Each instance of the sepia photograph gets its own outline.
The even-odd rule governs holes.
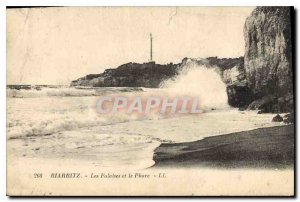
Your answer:
[[[14,7],[6,6],[6,171],[8,196],[291,196],[295,195],[295,36],[295,11],[293,6],[209,7],[103,7],[91,6],[81,7],[63,6],[41,7]]]

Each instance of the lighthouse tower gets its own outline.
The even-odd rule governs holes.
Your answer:
[[[152,33],[150,33],[150,62],[154,61],[153,60],[153,49],[152,45],[153,41]]]

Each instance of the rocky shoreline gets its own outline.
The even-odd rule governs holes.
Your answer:
[[[259,110],[259,113],[290,113],[286,118],[286,122],[292,123],[294,119],[293,73],[292,56],[292,38],[290,17],[293,10],[289,7],[256,7],[246,21],[244,27],[245,49],[244,57],[234,58],[223,58],[213,57],[198,59],[184,58],[181,63],[175,64],[171,63],[162,65],[151,62],[141,64],[137,63],[127,63],[113,69],[106,69],[102,74],[91,74],[71,82],[71,86],[113,87],[138,87],[159,88],[164,80],[176,77],[183,68],[189,68],[190,64],[195,64],[215,69],[227,87],[228,104],[241,110]]]

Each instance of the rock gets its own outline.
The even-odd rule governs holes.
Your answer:
[[[282,111],[281,112],[279,104],[275,103],[271,106],[271,113],[281,113]]]
[[[149,62],[141,64],[137,63],[129,63],[121,65],[114,69],[106,69],[102,74],[98,74],[88,75],[84,77],[78,79],[71,82],[71,86],[82,86],[105,87],[147,87],[154,88],[159,87],[159,84],[164,80],[173,77],[177,75],[177,71],[180,65],[181,64],[174,64],[172,63],[164,65],[157,64],[154,62]]]
[[[198,59],[184,58],[181,63],[177,64],[172,63],[165,65],[157,64],[154,62],[145,63],[141,64],[137,63],[128,63],[120,66],[114,69],[107,69],[101,74],[91,74],[73,81],[71,82],[71,86],[81,86],[104,87],[143,87],[156,88],[160,87],[163,81],[174,77],[182,70],[185,68],[194,67],[197,65],[201,66],[205,66],[208,68],[215,68],[216,72],[220,74],[220,77],[227,86],[228,104],[234,107],[244,107],[250,103],[253,100],[251,90],[245,85],[247,84],[244,67],[244,57],[236,58],[224,58],[210,57],[205,59]]]
[[[241,111],[245,111],[246,109],[246,107],[241,107],[237,110]]]
[[[244,66],[244,57],[234,58],[224,58],[210,57],[205,59],[198,59],[184,58],[181,63],[177,64],[172,63],[165,65],[157,64],[154,62],[145,63],[141,64],[137,63],[130,63],[124,64],[114,69],[107,69],[101,74],[91,74],[73,81],[71,82],[71,86],[81,86],[104,87],[145,87],[156,88],[160,87],[163,81],[175,77],[179,71],[184,70],[184,68],[194,67],[198,65],[201,66],[205,66],[208,68],[215,68],[216,72],[219,73],[221,79],[227,86],[228,104],[234,107],[244,107],[250,103],[253,99],[251,90],[247,87],[247,83]]]
[[[288,100],[288,101],[283,97],[276,98],[276,97],[272,95],[269,95],[265,96],[260,99],[255,100],[248,106],[247,110],[261,110],[257,113],[261,114],[264,113],[284,113],[291,112],[293,109],[293,99]]]
[[[245,72],[243,66],[244,57],[236,58],[223,58],[211,57],[204,59],[196,59],[184,58],[181,63],[175,64],[172,63],[163,65],[161,64],[157,64],[154,62],[150,62],[141,64],[137,63],[129,63],[121,65],[114,69],[107,69],[101,74],[90,74],[84,77],[78,79],[71,82],[71,86],[81,86],[104,87],[145,87],[156,88],[160,87],[161,83],[165,80],[175,77],[179,71],[190,66],[199,65],[203,65],[209,68],[215,68],[224,82],[228,80],[227,85],[234,83],[229,79],[232,79],[236,82],[245,82]],[[224,70],[227,72],[223,74]]]
[[[285,98],[283,97],[279,97],[281,98],[278,98],[277,102],[277,106],[279,110],[277,110],[281,113],[285,113],[290,112],[293,110],[293,100],[285,100]]]
[[[285,97],[278,98],[278,103],[280,108],[280,112],[284,113],[291,112],[294,110],[294,104],[293,95],[289,93],[284,96]]]
[[[272,112],[272,110],[271,110],[274,103],[275,98],[276,100],[275,96],[270,95],[266,96],[265,96],[260,99],[254,100],[256,101],[251,102],[248,107],[247,110],[261,110],[263,114],[264,113]]]
[[[288,113],[288,114],[284,116],[284,118],[283,122],[289,124],[294,124],[294,112],[290,112],[292,113]]]
[[[261,110],[257,113],[285,113],[293,111],[294,106],[293,97],[293,78],[292,55],[291,27],[290,16],[291,9],[288,7],[257,7],[246,20],[244,28],[245,46],[244,63],[245,73],[247,80],[247,85],[251,90],[255,99],[248,107],[248,110]]]
[[[251,90],[246,86],[232,85],[228,86],[227,87],[228,103],[230,106],[237,107],[241,108],[247,106],[253,99]]]
[[[272,122],[282,122],[283,120],[283,119],[278,113],[272,120]]]
[[[290,12],[290,7],[257,7],[246,20],[244,28],[245,44],[244,64],[249,88],[253,91],[254,97],[259,98],[268,95],[274,95],[280,97],[293,92],[292,49],[291,33]]]

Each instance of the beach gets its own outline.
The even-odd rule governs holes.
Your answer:
[[[154,167],[204,167],[227,168],[258,168],[263,169],[270,168],[274,169],[293,168],[294,164],[294,125],[286,125],[252,130],[205,138],[199,141],[179,143],[164,143],[155,149],[154,158],[155,163]]]
[[[290,196],[294,194],[294,180],[293,157],[294,146],[293,125],[289,125],[254,130],[205,138],[198,141],[157,145],[154,158],[155,165],[146,169],[137,170],[112,167],[105,167],[93,164],[93,160],[85,158],[78,154],[76,158],[61,158],[55,152],[51,158],[33,157],[18,157],[8,152],[8,171],[7,176],[9,180],[7,186],[7,194],[23,196],[41,196],[45,195],[54,196],[95,196],[99,195],[112,196],[119,196],[132,195],[131,190],[136,190],[134,195],[145,196],[150,196],[154,194],[158,196],[173,196],[182,195],[191,196],[195,195],[214,196],[218,195],[239,196],[251,195],[256,196]],[[62,175],[81,175],[73,178],[58,177]],[[36,178],[35,174],[42,174],[42,178]],[[92,178],[96,175],[102,176],[99,178]],[[156,177],[163,174],[163,178]],[[131,173],[132,179],[128,178]],[[124,189],[129,186],[131,189]],[[150,176],[145,178],[140,176]]]

